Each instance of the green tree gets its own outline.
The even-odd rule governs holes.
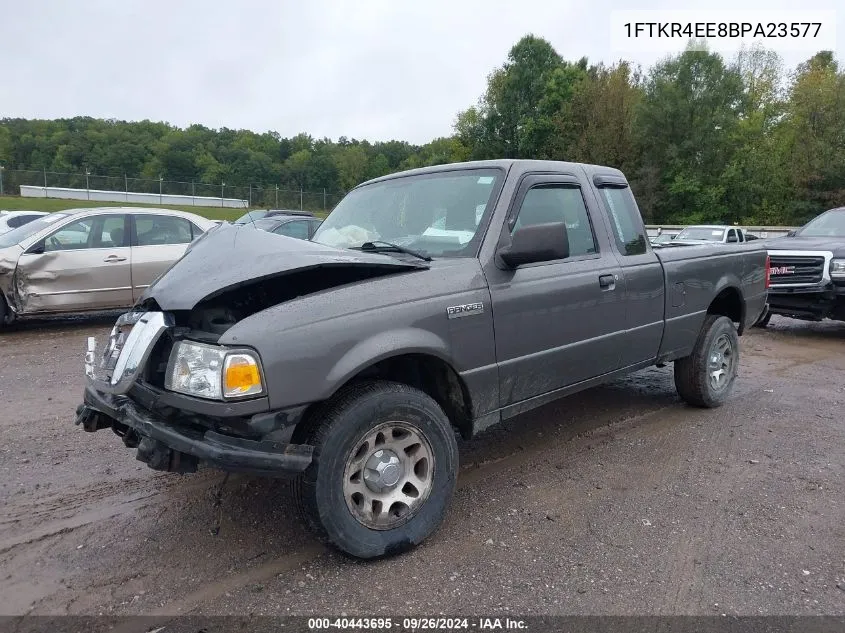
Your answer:
[[[540,116],[539,105],[546,91],[546,84],[563,61],[548,41],[533,35],[527,35],[511,48],[506,63],[488,77],[488,88],[477,109],[460,114],[456,125],[464,142],[474,149],[473,154],[488,157],[533,157],[538,149],[535,145],[542,137],[537,120]]]
[[[359,145],[347,145],[336,149],[334,153],[334,159],[338,174],[339,185],[344,191],[348,191],[365,180],[367,176],[368,168],[368,158],[365,149]]]
[[[285,162],[284,166],[287,176],[293,184],[302,189],[307,189],[309,184],[311,184],[310,174],[311,162],[311,152],[305,149],[294,152]]]
[[[730,206],[726,197],[726,188],[722,178],[725,165],[731,161],[736,147],[734,139],[745,97],[741,78],[736,70],[727,67],[720,55],[690,47],[680,55],[666,59],[652,69],[645,84],[644,96],[636,115],[638,153],[642,156],[641,169],[659,175],[649,183],[654,189],[645,193],[654,204],[651,214],[655,221],[664,222],[671,218],[686,222],[714,221],[732,222],[737,219],[738,210]]]
[[[11,160],[13,147],[12,136],[9,130],[4,127],[0,127],[0,164],[5,165]]]
[[[742,80],[745,97],[744,106],[733,134],[732,141],[736,148],[723,173],[722,179],[725,184],[727,201],[740,222],[750,224],[779,224],[786,221],[786,209],[791,192],[788,175],[788,163],[783,144],[777,136],[785,112],[782,91],[783,64],[778,54],[759,47],[741,50],[734,62],[734,67]]]
[[[799,66],[790,90],[786,111],[786,124],[781,131],[790,167],[789,173],[797,195],[788,212],[795,223],[804,222],[826,208],[845,205],[845,75],[840,71],[831,51],[822,51]]]
[[[550,156],[557,159],[608,165],[630,172],[636,168],[637,158],[634,136],[634,115],[642,97],[641,78],[625,61],[611,67],[594,66],[573,81],[564,93],[559,93],[557,112],[553,118],[556,132],[552,140]]]

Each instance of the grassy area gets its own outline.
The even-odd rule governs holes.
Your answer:
[[[47,198],[38,198],[3,196],[0,200],[0,210],[26,210],[54,212],[63,210],[96,207],[115,207],[124,206],[174,209],[194,213],[211,219],[224,220],[232,220],[236,219],[245,213],[245,209],[202,207],[186,205],[157,205],[117,202],[70,200]]]

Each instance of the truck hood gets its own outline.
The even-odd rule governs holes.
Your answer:
[[[299,276],[293,294],[307,293],[310,279],[315,291],[342,284],[404,271],[428,268],[425,262],[408,261],[387,255],[335,248],[313,242],[277,235],[245,225],[223,224],[208,231],[191,243],[183,255],[150,286],[139,299],[140,304],[152,299],[162,310],[191,310],[198,304],[248,286],[261,287],[282,277]],[[327,275],[313,275],[316,269],[327,269]],[[282,281],[272,288],[278,292]]]
[[[786,237],[770,239],[764,242],[765,247],[770,250],[798,250],[821,251],[832,251],[835,257],[845,257],[845,238],[827,237],[803,237],[799,235],[794,237]]]

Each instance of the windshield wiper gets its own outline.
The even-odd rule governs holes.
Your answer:
[[[419,252],[399,245],[384,241],[370,241],[362,244],[359,250],[372,252],[387,251],[391,250],[410,255],[426,261],[432,261],[432,257]]]

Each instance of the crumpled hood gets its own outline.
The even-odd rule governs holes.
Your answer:
[[[827,237],[806,237],[796,236],[794,237],[785,237],[766,240],[764,244],[767,249],[772,250],[809,250],[832,251],[835,257],[845,257],[845,238]]]
[[[139,302],[152,298],[164,310],[190,310],[202,301],[247,284],[320,267],[371,268],[382,274],[387,270],[398,272],[427,267],[425,262],[404,261],[388,255],[341,249],[303,240],[277,235],[245,225],[223,224],[206,232],[190,245],[182,258],[177,261],[144,292]]]

